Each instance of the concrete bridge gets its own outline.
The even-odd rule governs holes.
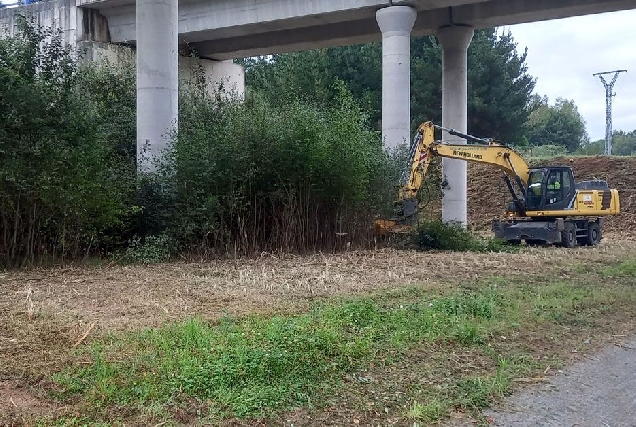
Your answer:
[[[165,137],[169,124],[177,122],[178,60],[179,52],[186,46],[203,58],[218,60],[380,40],[383,44],[383,84],[382,131],[387,147],[410,141],[410,37],[414,35],[436,35],[443,49],[443,126],[465,132],[467,121],[467,50],[475,29],[636,8],[636,0],[56,0],[60,2],[71,2],[76,10],[78,34],[93,41],[136,45],[137,54],[137,115],[138,149],[148,145],[153,153],[159,153],[167,144]],[[443,220],[466,223],[466,162],[443,159],[443,173],[449,184],[444,190],[443,207]],[[152,170],[149,164],[141,165],[142,172]],[[445,139],[464,142],[445,134]]]

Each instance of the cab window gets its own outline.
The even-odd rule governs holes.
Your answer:
[[[571,174],[566,170],[551,170],[548,176],[546,187],[546,204],[550,205],[564,201],[571,189],[573,185],[571,181]]]
[[[535,208],[540,206],[542,202],[543,191],[542,186],[543,180],[546,173],[542,170],[538,170],[530,172],[528,181],[527,198],[526,204],[528,208]]]

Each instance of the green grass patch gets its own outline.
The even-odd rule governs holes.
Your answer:
[[[578,264],[573,267],[574,272],[579,274],[588,273],[596,274],[602,277],[621,277],[625,276],[630,277],[636,277],[636,260],[628,259],[626,260],[621,260],[609,261],[605,260],[601,261],[591,261],[584,264]]]
[[[394,305],[367,299],[318,306],[307,314],[266,318],[254,316],[244,319],[226,319],[217,325],[211,325],[199,319],[193,319],[161,328],[112,337],[108,340],[94,344],[91,349],[92,364],[81,369],[73,369],[56,376],[56,380],[65,390],[66,395],[80,395],[96,409],[111,406],[141,408],[153,401],[169,406],[185,398],[193,398],[208,402],[212,418],[266,416],[273,411],[310,403],[310,396],[329,381],[339,378],[342,373],[353,371],[378,351],[385,349],[407,349],[424,341],[439,340],[451,341],[467,346],[483,342],[487,323],[497,316],[498,302],[495,296],[487,293],[457,295],[433,300],[423,298],[406,305]]]
[[[631,260],[624,260],[614,264],[606,266],[601,269],[601,274],[605,276],[622,277],[620,276],[636,277],[636,260],[629,259]]]
[[[474,413],[509,391],[512,378],[530,376],[543,371],[546,363],[555,364],[553,355],[538,360],[523,345],[523,330],[543,330],[547,346],[566,331],[594,326],[596,318],[624,304],[634,304],[630,285],[600,285],[590,282],[536,279],[532,282],[507,281],[503,278],[489,278],[475,282],[470,289],[435,297],[425,289],[416,287],[382,292],[371,297],[320,302],[307,313],[269,317],[255,316],[240,319],[226,318],[216,324],[194,319],[142,331],[114,335],[95,343],[79,356],[90,363],[72,367],[53,378],[63,391],[61,397],[81,402],[83,413],[97,421],[112,419],[113,412],[131,414],[142,419],[170,420],[178,408],[200,408],[197,416],[212,423],[228,418],[273,419],[282,411],[301,406],[321,406],[328,396],[336,396],[345,374],[380,365],[403,364],[402,358],[428,343],[465,354],[474,354],[482,360],[477,371],[465,371],[456,377],[442,376],[435,385],[406,396],[403,417],[414,421],[434,422],[455,409]],[[522,343],[521,347],[507,347],[510,337]]]
[[[440,419],[447,412],[448,408],[446,403],[437,399],[433,399],[424,404],[417,401],[413,402],[406,414],[406,418],[412,420],[417,421],[434,422]]]
[[[504,241],[497,239],[484,239],[475,235],[460,225],[438,221],[427,221],[418,225],[414,240],[416,248],[420,250],[442,250],[463,251],[486,252],[511,252],[517,250],[517,246],[511,245]]]

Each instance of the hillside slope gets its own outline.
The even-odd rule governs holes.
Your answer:
[[[548,165],[569,165],[573,166],[576,182],[594,178],[607,180],[610,187],[618,189],[621,203],[621,215],[607,219],[605,226],[606,231],[629,235],[636,234],[636,157],[577,157],[571,162],[566,158],[558,158],[542,163]],[[491,220],[504,212],[506,204],[510,197],[506,186],[501,177],[501,173],[490,166],[470,163],[468,169],[468,217],[469,225],[478,229],[489,229]]]

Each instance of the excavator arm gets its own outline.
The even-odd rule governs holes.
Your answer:
[[[424,122],[418,128],[409,152],[409,162],[401,177],[396,206],[396,215],[391,221],[382,220],[375,225],[382,229],[387,229],[399,224],[408,224],[417,214],[417,195],[432,161],[434,157],[440,157],[489,164],[503,171],[505,180],[519,211],[524,212],[525,195],[530,167],[520,154],[511,147],[489,140],[479,138],[441,127],[430,122]],[[449,144],[435,139],[434,135],[436,128],[467,140],[470,144]]]

